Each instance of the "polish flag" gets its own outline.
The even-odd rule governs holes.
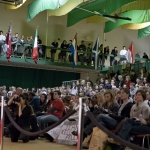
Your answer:
[[[134,48],[133,41],[130,45],[130,46],[126,54],[126,57],[129,63],[134,63]]]

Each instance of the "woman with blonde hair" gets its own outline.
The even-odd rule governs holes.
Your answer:
[[[98,105],[101,109],[104,103],[105,102],[103,93],[101,92],[100,94],[100,92],[96,94],[96,96],[98,103]]]

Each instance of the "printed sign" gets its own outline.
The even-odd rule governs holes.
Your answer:
[[[64,123],[61,129],[61,131],[57,140],[56,139],[56,143],[58,143],[72,145],[77,143],[77,136],[74,136],[72,133],[72,131],[77,131],[78,127],[78,122],[76,121],[68,121]]]

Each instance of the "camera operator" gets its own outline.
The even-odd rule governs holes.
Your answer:
[[[13,97],[12,95],[12,97],[8,102],[8,104],[10,107],[11,105],[14,112],[15,119],[14,119],[17,124],[23,129],[27,131],[30,131],[30,117],[32,113],[32,111],[31,106],[27,103],[26,96],[22,94],[18,95],[20,96],[16,95],[19,94],[19,89]],[[29,141],[29,136],[23,134],[19,131],[11,124],[9,124],[8,127],[11,137],[11,141],[13,142],[17,142],[19,140],[23,140],[24,144],[25,143]]]

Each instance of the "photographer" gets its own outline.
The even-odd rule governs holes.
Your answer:
[[[13,109],[15,118],[15,122],[23,129],[27,131],[30,131],[30,117],[32,113],[31,107],[27,102],[25,95],[21,94],[18,96],[19,95],[15,95],[8,101],[8,105],[11,105]],[[18,142],[18,140],[23,140],[24,144],[25,143],[29,141],[29,136],[27,136],[21,133],[11,124],[9,124],[8,127],[11,137],[11,141],[14,142]]]

